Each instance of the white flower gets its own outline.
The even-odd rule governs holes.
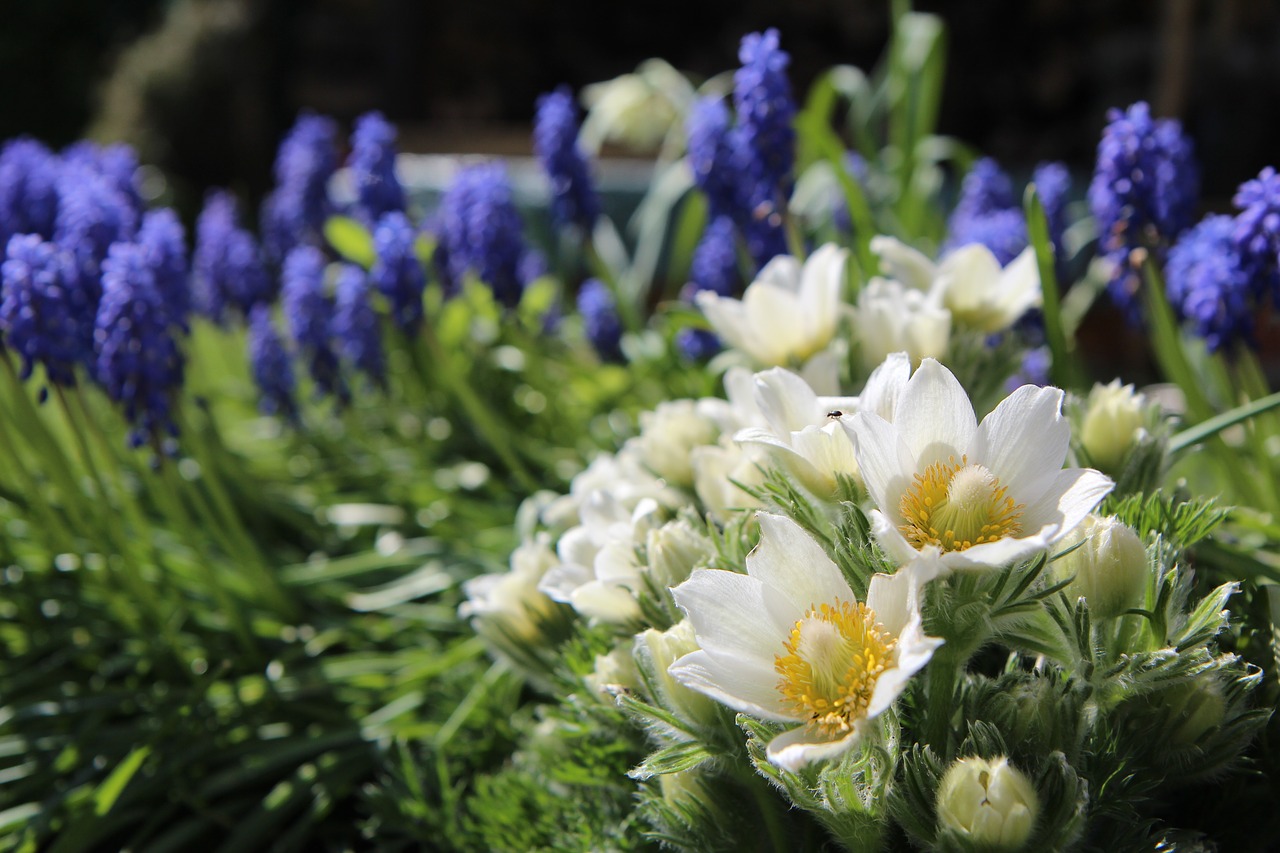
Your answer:
[[[636,597],[642,577],[642,568],[636,558],[635,547],[657,523],[662,512],[660,506],[651,499],[644,499],[630,512],[606,491],[601,490],[591,494],[581,509],[582,524],[567,531],[556,545],[560,563],[548,570],[538,586],[539,591],[553,600],[571,605],[578,613],[592,620],[620,624],[639,618],[640,612]]]
[[[1041,284],[1034,250],[1028,247],[1003,269],[992,252],[982,244],[970,244],[956,249],[943,259],[934,285],[944,306],[949,309],[955,322],[988,334],[1009,328],[1029,309],[1042,302]]]
[[[642,500],[651,499],[664,506],[675,508],[688,504],[687,498],[645,467],[637,447],[625,446],[618,454],[601,454],[595,457],[586,469],[577,474],[571,482],[569,494],[551,500],[542,510],[542,521],[555,528],[580,523],[582,506],[597,492],[605,492],[625,509],[631,510]]]
[[[1114,618],[1133,608],[1141,606],[1151,571],[1144,544],[1136,532],[1114,516],[1103,517],[1092,513],[1061,543],[1063,550],[1078,546],[1054,562],[1054,573],[1060,578],[1072,578],[1066,592],[1070,598],[1085,597],[1092,615],[1103,618]]]
[[[945,353],[950,340],[951,314],[933,297],[893,280],[873,279],[859,295],[853,311],[853,326],[862,362],[868,370],[879,364],[891,353],[905,351],[914,364],[927,357],[939,357]]]
[[[690,400],[685,399],[660,403],[655,410],[640,414],[641,434],[628,442],[635,450],[647,468],[670,484],[687,488],[693,485],[694,473],[690,454],[695,447],[716,444],[724,431],[723,426],[730,418],[729,404],[719,399]]]
[[[768,429],[752,427],[739,431],[733,438],[740,443],[757,445],[818,496],[834,494],[837,484],[836,474],[856,475],[857,469],[852,444],[838,422],[857,405],[857,399],[849,397],[819,397],[800,376],[781,368],[772,369],[755,374],[755,389],[757,404],[768,424]]]
[[[955,323],[988,334],[1008,328],[1031,308],[1042,302],[1041,284],[1034,249],[1028,248],[1002,269],[994,254],[982,244],[971,244],[960,247],[949,253],[937,265],[916,250],[892,238],[877,236],[871,242],[872,251],[880,256],[883,270],[909,288],[930,294],[934,301],[949,310]]]
[[[918,605],[919,575],[911,568],[871,578],[866,603],[858,602],[840,571],[817,543],[789,518],[761,513],[761,541],[746,561],[747,574],[718,570],[699,570],[673,591],[678,605],[689,615],[700,649],[679,659],[669,671],[681,683],[743,713],[771,721],[801,724],[772,739],[766,749],[769,760],[788,771],[844,752],[858,743],[870,720],[885,712],[942,641],[924,634]]]
[[[538,586],[544,576],[558,561],[550,546],[550,537],[544,532],[535,538],[524,542],[513,551],[510,560],[510,571],[483,575],[467,580],[463,587],[467,600],[459,606],[459,617],[474,618],[501,626],[504,633],[521,640],[531,642],[539,637],[542,624],[555,616],[556,604],[538,590]]]
[[[1060,411],[1063,394],[1059,389],[1024,386],[1015,391],[978,425],[968,396],[953,375],[939,363],[927,358],[907,383],[897,401],[892,423],[872,412],[860,411],[847,422],[864,482],[876,508],[870,515],[877,539],[892,558],[905,563],[919,554],[939,556],[946,569],[1003,566],[1043,551],[1070,533],[1115,485],[1109,478],[1092,469],[1063,469],[1071,431]]]
[[[694,490],[702,506],[719,520],[724,521],[736,510],[757,508],[760,503],[740,486],[754,487],[762,484],[764,476],[760,468],[761,457],[751,449],[727,442],[720,445],[695,448],[692,455],[694,471]]]
[[[769,262],[745,291],[741,301],[705,291],[699,293],[695,299],[717,334],[731,347],[745,353],[762,366],[798,365],[816,355],[831,342],[836,333],[847,251],[828,243],[815,251],[802,265],[792,256],[778,256]]]

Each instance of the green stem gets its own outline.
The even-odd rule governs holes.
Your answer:
[[[1214,410],[1203,389],[1180,342],[1180,333],[1171,307],[1168,301],[1162,276],[1153,261],[1149,257],[1143,264],[1144,288],[1148,319],[1151,325],[1150,338],[1156,359],[1167,378],[1179,386],[1185,397],[1190,418],[1193,423],[1205,420],[1213,416]]]
[[[57,512],[45,499],[37,482],[26,466],[13,442],[7,438],[0,442],[0,447],[5,455],[8,469],[14,473],[19,481],[20,491],[36,515],[42,528],[50,532],[49,550],[55,553],[71,552],[75,550],[75,538],[61,513]]]
[[[456,398],[474,427],[499,457],[526,494],[532,494],[540,488],[538,481],[532,476],[519,457],[508,439],[508,434],[494,419],[491,412],[477,396],[461,372],[451,369],[450,361],[429,323],[424,323],[421,340],[427,349],[437,377]]]
[[[1169,453],[1177,453],[1211,438],[1230,427],[1276,408],[1280,406],[1280,391],[1258,399],[1208,419],[1173,436],[1169,443]]]
[[[947,760],[951,754],[950,742],[952,730],[953,703],[958,670],[954,651],[944,644],[932,657],[928,664],[927,683],[927,726],[928,742],[942,760]]]
[[[195,550],[195,562],[210,593],[218,604],[246,654],[253,658],[258,658],[258,651],[242,609],[232,599],[206,555],[201,553],[197,544],[203,540],[194,523],[183,500],[172,461],[166,457],[158,441],[154,441],[153,446],[159,465],[157,481],[163,489],[166,508],[178,527],[178,531],[184,541]]]
[[[214,522],[213,529],[219,534],[229,555],[242,561],[251,570],[273,609],[284,618],[292,620],[297,617],[296,607],[270,569],[269,563],[237,512],[220,475],[217,463],[203,433],[186,415],[184,407],[180,403],[173,407],[174,418],[179,428],[179,433],[189,441],[200,469],[203,483],[207,486],[213,502],[213,509],[209,507],[199,489],[191,489],[200,504],[200,511]]]

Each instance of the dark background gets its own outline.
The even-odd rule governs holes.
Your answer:
[[[300,108],[309,107],[345,120],[377,107],[400,125],[403,150],[527,153],[534,98],[562,82],[577,87],[632,70],[643,59],[657,55],[700,78],[735,67],[738,40],[747,32],[776,25],[792,58],[792,82],[799,96],[816,74],[839,62],[872,69],[885,47],[890,17],[887,0],[722,0],[621,2],[529,0],[220,0],[7,0],[0,44],[0,139],[27,132],[59,146],[86,134],[138,145],[143,161],[165,169],[180,200],[198,198],[207,185],[231,185],[254,196],[265,190],[276,142]],[[1266,0],[967,0],[917,3],[915,8],[940,14],[949,28],[948,69],[940,127],[1019,172],[1044,159],[1066,160],[1079,175],[1087,175],[1107,108],[1147,98],[1159,114],[1182,118],[1195,140],[1205,175],[1206,207],[1224,207],[1237,184],[1280,158],[1276,103],[1280,103],[1280,4]]]

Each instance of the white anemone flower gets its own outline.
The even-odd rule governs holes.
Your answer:
[[[1094,469],[1062,468],[1068,449],[1071,428],[1061,414],[1062,390],[1027,385],[1016,390],[978,425],[970,400],[956,378],[938,362],[927,358],[910,378],[897,401],[892,422],[872,412],[860,411],[846,422],[864,482],[876,509],[870,514],[874,533],[889,556],[903,563],[922,555],[937,559],[947,570],[1004,566],[1046,550],[1071,532],[1115,486],[1112,480]]]
[[[1004,268],[988,248],[980,244],[970,244],[956,249],[943,259],[935,284],[943,305],[949,309],[956,323],[989,334],[1009,328],[1030,309],[1042,303],[1041,283],[1034,250],[1028,247]]]
[[[802,265],[792,256],[778,256],[769,262],[745,291],[741,300],[723,297],[709,291],[700,292],[695,299],[715,331],[730,347],[745,353],[762,366],[798,365],[818,354],[833,340],[837,329],[847,251],[829,243],[815,251]]]
[[[765,749],[773,764],[793,772],[808,763],[838,756],[858,743],[871,721],[888,709],[943,641],[924,635],[918,601],[920,574],[909,566],[892,575],[877,574],[871,579],[866,602],[858,602],[842,574],[820,546],[793,521],[785,517],[761,513],[761,542],[746,559],[746,574],[720,570],[695,570],[688,580],[673,590],[677,604],[688,614],[700,649],[678,659],[669,670],[677,681],[743,713],[774,722],[801,724],[775,737]]]
[[[939,357],[946,352],[950,339],[951,313],[933,296],[908,287],[897,281],[877,278],[871,280],[860,294],[853,310],[853,326],[864,366],[869,369],[883,362],[893,352],[906,351],[914,364],[927,357]]]
[[[988,334],[1008,328],[1030,309],[1042,303],[1042,289],[1034,250],[1029,247],[1002,269],[992,251],[980,244],[968,244],[950,252],[936,264],[920,252],[893,238],[878,236],[871,241],[871,250],[880,257],[882,269],[891,277],[909,288],[930,294],[937,303],[948,309],[957,324]]]

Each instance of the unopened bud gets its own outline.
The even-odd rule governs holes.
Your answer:
[[[701,563],[711,554],[712,544],[709,538],[682,518],[668,523],[648,533],[646,545],[649,569],[660,586],[667,587],[675,586],[687,579],[693,568]]]
[[[1091,514],[1060,543],[1064,549],[1079,544],[1075,549],[1058,560],[1056,570],[1060,577],[1075,576],[1066,590],[1069,596],[1086,598],[1091,614],[1105,618],[1113,618],[1142,603],[1150,569],[1144,544],[1135,531],[1115,518]]]
[[[1039,813],[1039,801],[1034,787],[1025,775],[1011,766],[1004,757],[992,760],[975,757],[958,759],[946,772],[939,787],[936,807],[941,829],[954,835],[977,848],[996,851],[1013,851],[1022,848],[1030,838]]]
[[[585,677],[586,683],[598,694],[609,697],[633,691],[640,681],[639,674],[630,650],[625,648],[618,648],[606,655],[598,655],[595,660],[595,667],[593,672]]]
[[[1080,439],[1091,461],[1103,471],[1117,473],[1122,469],[1127,453],[1141,435],[1145,420],[1145,399],[1135,392],[1132,385],[1121,385],[1118,379],[1106,385],[1096,384],[1091,391],[1087,400],[1080,430]]]
[[[668,671],[673,662],[699,649],[692,625],[687,619],[662,632],[651,628],[639,634],[635,642],[635,659],[648,677],[648,682],[655,694],[651,697],[654,702],[682,719],[696,724],[713,725],[717,717],[716,705],[710,698],[677,682]]]

